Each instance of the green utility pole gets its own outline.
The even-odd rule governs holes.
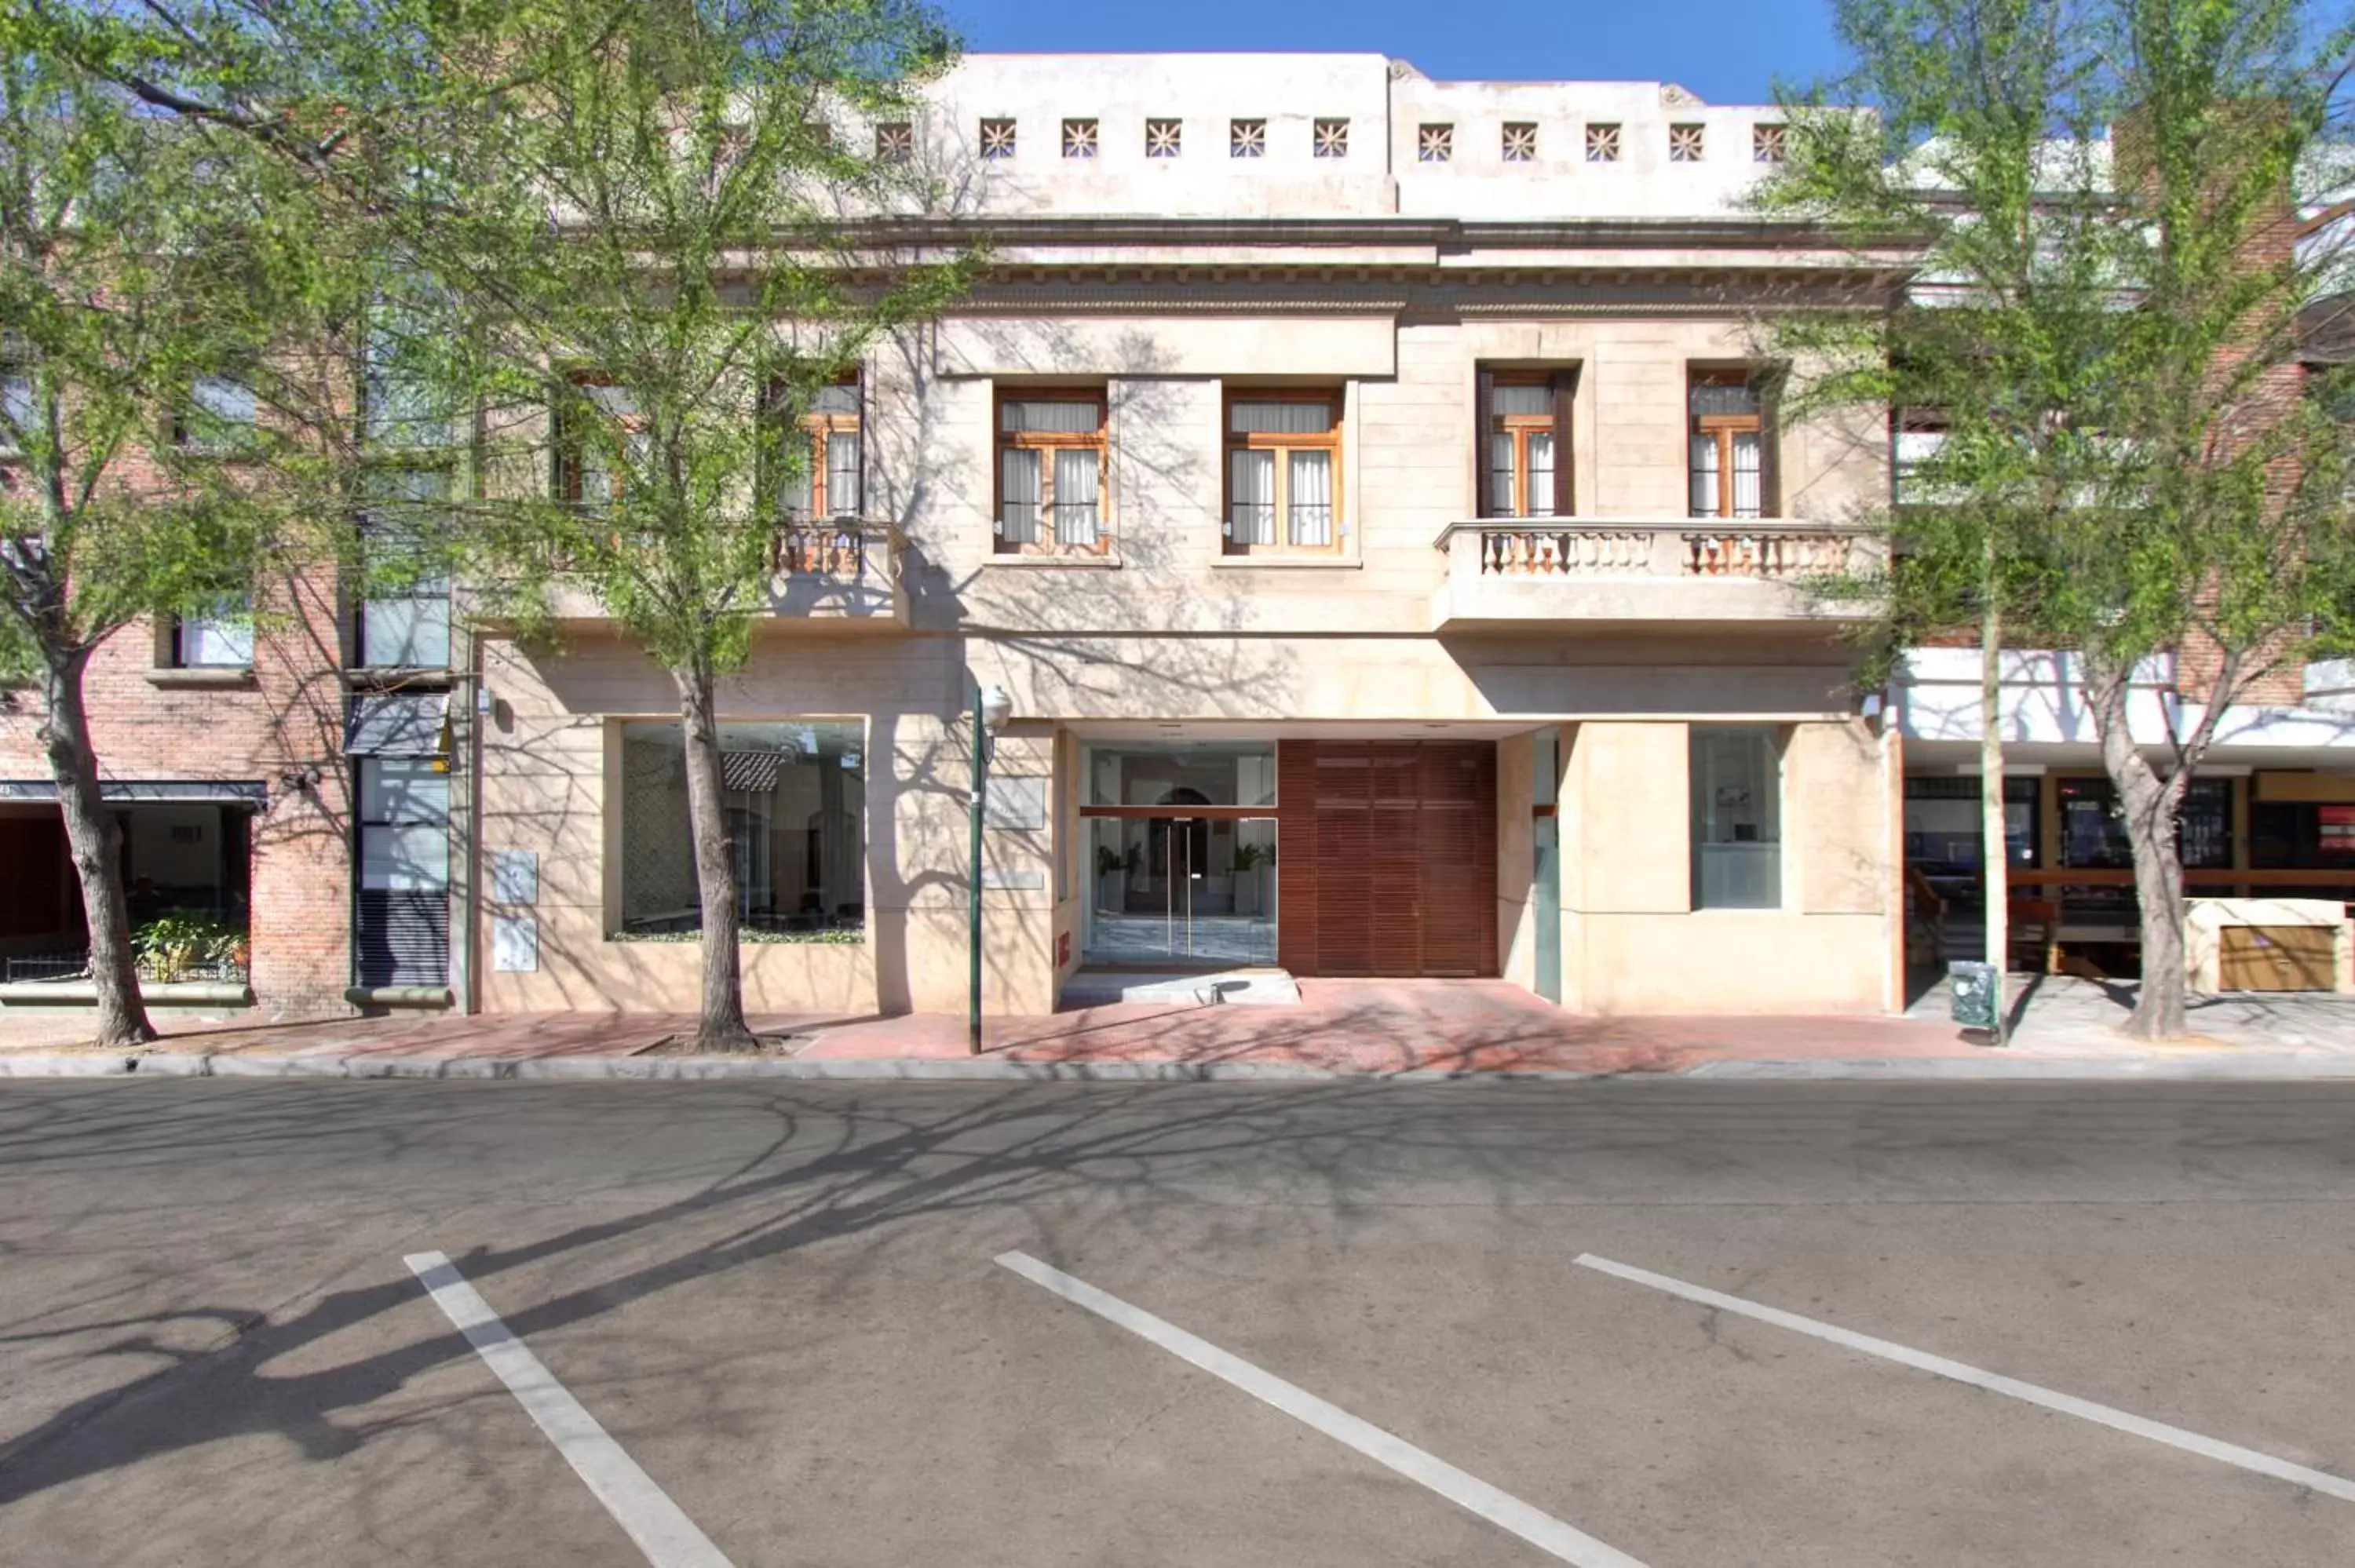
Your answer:
[[[970,812],[969,952],[969,1054],[978,1055],[982,1051],[983,921],[982,893],[983,871],[983,835],[989,738],[985,720],[983,691],[979,681],[975,681],[973,702],[973,755]]]

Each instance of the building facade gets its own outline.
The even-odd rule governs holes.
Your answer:
[[[719,697],[730,822],[744,885],[746,1003],[757,1012],[960,1011],[966,998],[967,797],[975,684],[1003,686],[1014,713],[996,747],[982,867],[988,1006],[1048,1012],[1082,971],[1279,964],[1302,975],[1503,975],[1570,1007],[1601,1012],[1883,1010],[1900,996],[1897,742],[1860,705],[1838,621],[1797,585],[1871,546],[1841,521],[1889,483],[1885,429],[1774,428],[1774,366],[1759,363],[1743,322],[1761,302],[1871,286],[1851,265],[1734,205],[1781,150],[1771,111],[1706,106],[1665,84],[1441,83],[1381,57],[975,57],[938,86],[919,120],[835,130],[954,172],[955,220],[992,235],[988,279],[940,322],[890,342],[810,424],[814,476],[782,530],[773,611]],[[546,646],[484,637],[458,741],[479,843],[474,1002],[489,1010],[687,1006],[698,969],[674,691],[583,599]]]
[[[743,886],[745,1001],[753,1012],[837,1016],[964,1007],[974,694],[1001,686],[1013,712],[995,747],[981,869],[987,1006],[1041,1013],[1117,976],[1275,965],[1305,976],[1498,976],[1587,1012],[1881,1012],[1976,935],[1976,653],[1924,649],[1888,693],[1862,694],[1842,610],[1806,593],[1811,577],[1869,564],[1904,440],[1884,417],[1789,424],[1749,324],[1761,310],[1886,299],[1904,259],[1859,258],[1745,209],[1741,197],[1782,155],[1773,110],[1705,105],[1669,83],[1440,83],[1382,56],[971,57],[906,121],[834,127],[940,175],[948,208],[893,218],[896,243],[989,235],[987,276],[941,320],[888,339],[805,419],[810,472],[780,509],[772,599],[749,662],[719,689],[727,816]],[[412,1004],[496,1012],[691,1007],[699,968],[675,689],[583,594],[560,595],[554,635],[527,641],[474,626],[442,583],[362,603],[325,577],[260,588],[261,617],[134,629],[102,650],[89,677],[98,751],[126,834],[135,917],[186,910],[247,926],[250,978],[228,989],[269,1017]],[[2194,872],[2321,885],[2355,841],[2346,678],[2323,665],[2226,724],[2185,839]],[[2123,846],[2063,659],[2013,655],[2014,880],[2099,871],[2069,895],[2083,941],[2118,927]],[[30,708],[0,706],[0,943],[6,1007],[73,959],[80,917]],[[2187,689],[2166,669],[2144,696],[2153,748]]]

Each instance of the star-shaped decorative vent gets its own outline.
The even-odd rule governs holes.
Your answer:
[[[1447,163],[1452,157],[1453,125],[1444,123],[1426,123],[1419,126],[1417,145],[1418,160],[1424,163]]]
[[[1585,127],[1585,157],[1589,163],[1614,163],[1620,161],[1622,145],[1621,126],[1617,123],[1592,122]]]
[[[1182,121],[1173,118],[1148,119],[1146,123],[1146,154],[1148,158],[1174,158],[1179,156],[1182,146]]]
[[[1010,159],[1015,156],[1017,148],[1017,122],[1012,119],[985,119],[980,122],[981,137],[980,155],[985,159]]]
[[[912,123],[905,122],[889,122],[877,125],[875,131],[875,156],[879,163],[904,164],[912,160],[914,154],[914,138]]]
[[[1764,164],[1784,163],[1787,155],[1786,127],[1779,123],[1761,123],[1754,126],[1753,135],[1753,161]]]
[[[1538,139],[1537,125],[1533,122],[1508,122],[1503,126],[1501,149],[1503,160],[1508,163],[1526,163],[1534,161],[1537,155]]]
[[[1231,121],[1230,155],[1236,158],[1258,158],[1264,155],[1266,142],[1266,121],[1258,119],[1238,119]]]
[[[1092,159],[1097,156],[1099,143],[1099,122],[1093,119],[1065,119],[1061,127],[1061,154],[1066,159]]]
[[[1695,163],[1702,161],[1704,150],[1704,127],[1697,123],[1676,123],[1669,126],[1669,159],[1676,163]]]
[[[1319,119],[1313,122],[1313,150],[1315,157],[1337,159],[1347,156],[1348,143],[1349,122],[1345,118]]]

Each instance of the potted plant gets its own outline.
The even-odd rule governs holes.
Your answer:
[[[1121,877],[1130,863],[1120,853],[1109,845],[1099,843],[1095,851],[1095,868],[1098,883],[1096,906],[1100,911],[1117,912],[1123,906]]]
[[[1254,916],[1263,913],[1265,902],[1263,863],[1271,858],[1268,845],[1246,842],[1237,843],[1233,855],[1233,910],[1237,915]]]

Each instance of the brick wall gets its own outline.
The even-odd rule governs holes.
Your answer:
[[[342,748],[341,618],[334,571],[322,569],[264,587],[259,594],[253,671],[248,680],[169,670],[168,631],[142,620],[101,645],[90,664],[85,689],[101,779],[261,781],[266,785],[268,806],[253,819],[251,836],[252,983],[259,1007],[272,1018],[347,1013],[352,869],[350,794]],[[0,779],[47,780],[50,775],[36,735],[41,707],[36,692],[0,694]],[[290,789],[284,775],[315,768],[318,783]]]

